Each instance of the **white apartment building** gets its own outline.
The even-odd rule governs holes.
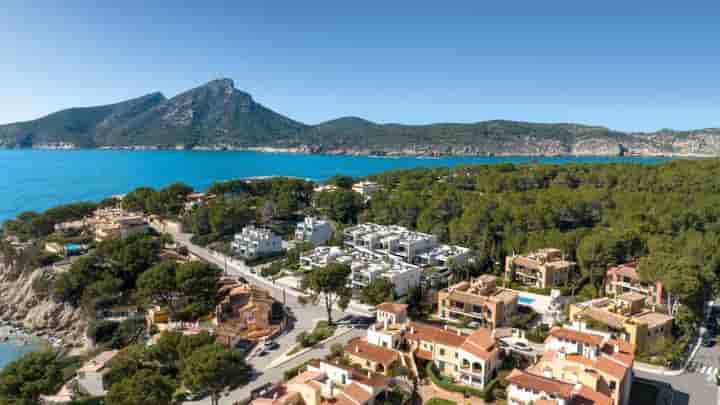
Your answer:
[[[379,278],[385,278],[395,285],[395,292],[397,296],[404,296],[413,288],[419,285],[421,276],[421,268],[403,262],[386,255],[380,255],[369,251],[350,248],[345,248],[321,246],[300,256],[301,269],[309,270],[326,266],[331,263],[343,263],[349,265],[351,269],[351,274],[348,282],[351,288],[357,293],[373,281]]]
[[[435,235],[413,231],[401,226],[393,225],[380,225],[372,223],[365,223],[348,228],[344,231],[345,245],[351,247],[369,251],[381,255],[388,255],[409,264],[423,266],[433,266],[443,268],[447,267],[451,261],[462,264],[469,259],[470,250],[464,247],[440,244]]]
[[[364,197],[368,198],[374,193],[379,192],[382,188],[378,183],[370,181],[362,181],[354,184],[353,183],[352,190],[360,194]]]
[[[241,233],[236,234],[231,244],[232,249],[238,253],[242,257],[246,259],[254,259],[275,254],[282,252],[282,239],[269,230],[258,228],[254,226],[245,226]]]
[[[295,240],[308,242],[318,246],[325,244],[331,238],[333,230],[331,225],[328,221],[319,219],[312,217],[305,217],[303,222],[298,223],[295,232]]]

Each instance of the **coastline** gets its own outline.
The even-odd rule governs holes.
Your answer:
[[[18,148],[14,147],[0,146],[0,150],[40,150],[49,151],[53,150],[64,151],[120,151],[141,152],[145,151],[208,152],[252,152],[272,154],[312,155],[329,156],[352,156],[385,159],[409,158],[432,159],[455,157],[499,158],[506,157],[541,158],[616,157],[639,158],[688,158],[693,159],[718,158],[720,155],[693,153],[669,153],[665,152],[641,153],[533,153],[517,151],[511,152],[488,153],[452,152],[428,152],[423,150],[415,151],[404,150],[400,151],[390,150],[391,151],[344,149],[331,149],[313,150],[307,147],[270,147],[264,146],[242,147],[221,145],[217,146],[199,146],[188,148],[177,146],[173,147],[153,145],[138,145],[116,146],[88,147],[67,146],[57,147],[42,145]]]

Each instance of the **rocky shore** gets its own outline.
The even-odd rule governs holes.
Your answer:
[[[30,335],[42,336],[67,348],[75,348],[82,347],[86,344],[85,331],[87,322],[79,308],[74,308],[68,304],[57,302],[45,294],[39,294],[33,286],[41,280],[48,277],[52,277],[52,268],[42,268],[29,272],[24,273],[15,279],[7,268],[0,264],[0,320]]]

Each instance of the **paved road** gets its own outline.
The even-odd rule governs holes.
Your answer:
[[[293,359],[278,367],[266,371],[266,366],[295,345],[297,335],[304,331],[312,330],[316,321],[326,319],[327,315],[323,305],[301,305],[297,297],[298,293],[280,286],[276,286],[271,282],[251,273],[250,268],[237,261],[226,261],[223,256],[190,242],[191,234],[170,233],[176,242],[187,247],[189,251],[203,260],[214,264],[223,269],[227,268],[227,274],[234,276],[242,276],[249,282],[267,289],[275,299],[281,302],[285,301],[286,306],[290,308],[296,319],[294,326],[291,330],[285,332],[274,340],[281,346],[264,357],[251,356],[248,360],[248,364],[252,366],[256,372],[255,378],[250,383],[231,392],[220,400],[221,405],[228,405],[248,397],[251,391],[269,382],[274,382],[282,380],[284,371],[301,364],[310,359],[323,357],[328,354],[330,346],[335,343],[345,343],[353,338],[366,335],[365,329],[356,329],[342,336],[332,339],[324,344],[318,346],[306,353]],[[346,314],[333,309],[333,318],[337,319]],[[200,401],[188,402],[194,404],[211,404],[208,398]],[[168,230],[156,229],[161,232],[167,232]]]
[[[708,348],[704,347],[700,347],[697,353],[686,369],[686,372],[678,376],[661,376],[639,371],[635,371],[635,375],[645,379],[665,382],[671,385],[674,391],[674,398],[673,405],[711,405],[720,404],[720,398],[717,385],[715,379],[720,368],[720,348],[717,346]]]

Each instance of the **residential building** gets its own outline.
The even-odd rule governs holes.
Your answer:
[[[388,256],[394,259],[410,264],[422,266],[433,266],[443,268],[447,267],[453,262],[459,264],[466,263],[469,259],[470,250],[464,247],[439,244],[436,236],[430,234],[413,231],[401,226],[393,225],[380,225],[372,223],[365,223],[344,229],[344,242],[346,246],[371,252],[380,255]]]
[[[508,383],[507,398],[508,405],[611,405],[610,399],[592,390],[581,384],[573,384],[521,370],[515,368],[506,379]]]
[[[562,253],[559,249],[551,248],[547,248],[525,255],[514,255],[506,257],[505,272],[506,279],[518,282],[524,285],[537,288],[547,288],[564,285],[568,282],[570,276],[576,267],[576,263],[564,259]]]
[[[146,316],[145,312],[140,308],[134,305],[115,305],[96,311],[96,319],[101,320],[120,322],[128,320],[143,320]]]
[[[645,308],[646,296],[636,292],[627,292],[614,297],[600,298],[570,305],[569,312],[570,321],[585,321],[594,329],[602,328],[607,330],[619,339],[635,345],[640,352],[653,351],[662,347],[671,339],[671,333],[674,317]]]
[[[391,375],[392,369],[402,364],[400,360],[401,354],[396,350],[390,349],[370,343],[364,338],[359,338],[350,341],[346,347],[344,352],[351,364],[359,366],[367,370],[384,375]]]
[[[191,193],[186,196],[186,200],[184,206],[185,211],[190,211],[197,207],[203,206],[217,197],[214,194],[198,192],[194,192],[196,193]]]
[[[440,372],[463,384],[483,389],[486,383],[495,377],[499,364],[500,349],[496,346],[492,332],[484,328],[479,328],[468,336],[460,331],[415,322],[409,322],[402,337],[419,361],[432,361]]]
[[[331,184],[321,184],[323,185],[318,185],[314,187],[314,193],[328,192],[335,191],[339,189],[340,188],[336,186]]]
[[[276,235],[271,231],[267,229],[258,228],[251,225],[243,228],[241,233],[235,234],[234,239],[231,244],[232,249],[238,253],[242,257],[249,260],[270,256],[281,253],[283,249],[281,238]]]
[[[121,214],[121,213],[116,215],[115,214],[99,217],[94,221],[94,233],[96,242],[101,242],[110,239],[119,238],[123,239],[135,235],[148,232],[150,228],[149,224],[142,215]]]
[[[382,188],[378,183],[370,181],[363,181],[352,184],[352,190],[360,194],[364,197],[369,198],[375,193],[380,191]]]
[[[633,369],[635,346],[626,342],[612,339],[609,333],[587,330],[584,324],[576,323],[571,326],[552,328],[546,341],[545,350],[540,361],[524,371],[515,370],[509,377],[508,399],[510,403],[529,404],[542,399],[584,404],[628,405],[633,378]]]
[[[455,320],[463,318],[468,318],[478,321],[482,325],[491,329],[508,325],[511,321],[512,317],[516,314],[518,302],[518,293],[497,287],[497,277],[487,274],[468,281],[462,281],[438,292],[438,317],[447,320]]]
[[[326,361],[314,361],[309,364],[306,370],[285,383],[278,386],[269,393],[267,397],[253,399],[250,405],[370,405],[383,404],[388,397],[388,393],[390,389],[390,379],[382,376],[376,376],[372,377],[362,374],[355,369]]]
[[[297,224],[295,232],[295,239],[299,241],[308,242],[316,246],[322,245],[328,242],[332,236],[333,230],[329,221],[319,219],[312,217],[305,217],[303,222]]]
[[[407,315],[407,305],[395,303],[384,303],[377,306],[377,316],[378,322],[369,328],[364,342],[398,353],[403,349],[419,363],[433,362],[440,372],[452,378],[457,382],[482,389],[496,374],[499,364],[500,351],[496,343],[493,332],[481,327],[469,335],[449,328],[409,321]]]
[[[75,243],[70,243],[62,244],[54,242],[49,242],[45,244],[45,251],[57,255],[68,256],[80,254],[87,250],[87,246]]]
[[[661,281],[649,282],[643,282],[640,278],[638,272],[638,262],[631,262],[608,268],[606,275],[606,294],[609,296],[615,296],[630,292],[634,292],[644,295],[648,304],[664,304],[666,301],[664,295],[666,292]]]
[[[280,329],[280,323],[272,323],[272,309],[274,301],[269,292],[249,284],[238,283],[221,286],[218,296],[224,297],[216,307],[214,321],[217,326],[216,334],[219,342],[228,346],[234,346],[239,339],[258,340],[276,334]]]
[[[331,263],[342,263],[350,266],[351,272],[348,283],[357,295],[373,281],[379,278],[387,278],[395,287],[395,295],[404,296],[413,288],[419,285],[422,271],[418,266],[408,264],[394,258],[374,253],[370,251],[353,248],[326,247],[322,246],[300,256],[300,264],[302,269],[309,270],[326,266]]]

